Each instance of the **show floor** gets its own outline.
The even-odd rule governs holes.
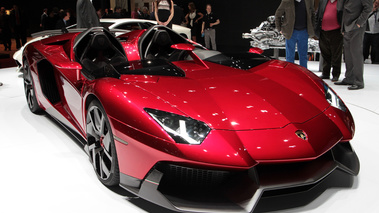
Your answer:
[[[104,186],[98,181],[86,154],[70,135],[46,115],[35,115],[29,111],[24,96],[22,75],[16,72],[16,68],[0,69],[0,82],[5,83],[0,88],[0,152],[0,163],[1,167],[0,184],[0,212],[9,213],[37,212],[41,213],[92,212],[118,212],[131,213],[152,212],[156,213],[171,212],[141,199],[135,198],[128,198],[129,194],[116,187],[111,189]],[[267,205],[279,205],[276,212],[287,213],[312,212],[334,213],[379,212],[379,208],[377,194],[379,190],[379,168],[378,164],[379,148],[379,139],[375,134],[379,132],[379,65],[365,64],[365,90],[348,91],[346,86],[336,86],[329,80],[325,81],[343,98],[352,113],[356,123],[356,134],[352,144],[359,157],[361,165],[361,170],[359,175],[353,179],[352,187],[345,187],[329,188],[307,205],[293,208],[280,207],[280,202]],[[309,62],[309,69],[318,71],[318,62]],[[300,202],[302,198],[290,198],[289,202],[295,203]]]

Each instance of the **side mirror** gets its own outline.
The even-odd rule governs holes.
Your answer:
[[[179,50],[193,51],[195,48],[192,44],[184,43],[178,43],[180,44],[175,44],[171,45],[171,48]]]
[[[262,54],[264,51],[262,49],[254,47],[255,48],[250,48],[249,51],[249,53]]]

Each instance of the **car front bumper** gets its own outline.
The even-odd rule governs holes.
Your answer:
[[[131,177],[121,173],[121,181],[120,185],[124,188],[142,198],[169,209],[180,212],[253,212],[261,198],[273,197],[288,194],[306,192],[328,179],[327,177],[336,172],[342,172],[342,174],[350,176],[356,176],[359,172],[359,160],[349,142],[338,143],[338,144],[329,151],[315,160],[297,163],[277,164],[260,164],[248,170],[242,171],[222,171],[208,170],[205,168],[192,168],[185,165],[179,165],[166,162],[160,162],[153,168],[144,180],[140,181],[136,181],[134,186],[130,184]]]

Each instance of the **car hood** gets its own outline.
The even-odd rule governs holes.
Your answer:
[[[261,129],[282,128],[291,123],[303,123],[315,117],[324,111],[329,105],[325,99],[324,93],[310,77],[311,73],[294,65],[277,66],[281,62],[271,61],[250,70],[243,70],[231,68],[208,62],[209,70],[186,71],[186,77],[160,77],[155,81],[134,82],[141,88],[155,95],[164,101],[190,117],[207,123],[212,129],[227,130],[254,130]]]

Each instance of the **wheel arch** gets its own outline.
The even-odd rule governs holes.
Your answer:
[[[89,106],[92,101],[95,100],[99,101],[101,104],[101,101],[93,94],[89,94],[85,100],[84,109],[85,113],[87,113],[88,109]]]

